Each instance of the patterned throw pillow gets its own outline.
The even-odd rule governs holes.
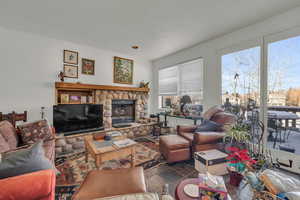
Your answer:
[[[42,140],[46,141],[49,140],[54,139],[54,136],[51,131],[51,128],[48,123],[47,120],[38,120],[40,121],[33,122],[18,126],[18,127],[20,131],[23,142],[27,144],[32,144],[38,141],[38,140]]]
[[[7,143],[10,149],[14,149],[16,148],[18,143],[15,129],[11,123],[7,121],[1,121],[0,124],[0,134]]]

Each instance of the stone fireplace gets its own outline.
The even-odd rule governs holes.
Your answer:
[[[55,82],[57,98],[57,103],[59,103],[60,93],[65,93],[69,88],[71,93],[74,93],[74,88],[81,93],[81,89],[86,92],[88,88],[88,96],[91,96],[94,104],[103,104],[103,125],[105,130],[101,131],[91,132],[67,136],[61,135],[56,135],[56,145],[55,143],[56,158],[64,158],[76,154],[84,152],[85,148],[84,138],[87,134],[104,133],[112,131],[119,131],[128,138],[132,138],[144,136],[151,134],[153,130],[153,126],[157,123],[156,121],[152,122],[141,118],[147,117],[148,109],[149,89],[128,87],[112,86],[98,85],[74,83],[65,83]],[[123,128],[114,128],[112,124],[121,120],[134,121],[138,123],[132,123],[132,126]]]
[[[135,121],[135,100],[125,100],[113,99],[112,102],[112,126],[119,124],[130,123]]]
[[[97,90],[95,97],[95,104],[103,104],[103,118],[104,128],[108,129],[112,127],[113,123],[121,123],[122,119],[125,121],[123,123],[133,122],[147,116],[148,108],[148,100],[149,96],[147,92],[126,91],[104,90]]]

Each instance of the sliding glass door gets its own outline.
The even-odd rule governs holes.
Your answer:
[[[266,37],[265,40],[266,55],[265,56],[267,61],[268,93],[267,104],[268,112],[267,116],[268,128],[266,139],[266,146],[274,152],[275,160],[281,164],[281,167],[294,172],[300,172],[299,166],[300,160],[300,77],[300,31],[286,31],[288,32],[273,35]]]
[[[233,52],[222,56],[222,103],[225,107],[225,109],[232,109],[227,105],[231,105],[240,106],[242,110],[247,107],[250,102],[256,104],[254,105],[259,105],[260,100],[259,99],[260,77],[259,79],[260,69],[260,47],[255,47],[246,49],[239,51]]]
[[[222,76],[222,104],[225,110],[228,112],[235,114],[238,118],[239,123],[247,123],[251,128],[252,137],[253,143],[256,143],[261,133],[258,128],[258,123],[260,100],[260,81],[261,49],[260,45],[248,48],[244,48],[240,50],[231,49],[230,53],[223,54],[221,58]]]
[[[300,173],[300,72],[300,28],[272,35],[266,36],[253,42],[248,42],[232,48],[226,49],[221,52],[222,86],[222,103],[224,108],[229,112],[236,114],[241,122],[245,122],[251,125],[251,133],[253,137],[253,142],[257,144],[258,139],[262,139],[263,145],[270,153],[274,161],[278,163],[284,169],[298,173]],[[260,130],[256,124],[260,121],[264,123],[264,131]]]

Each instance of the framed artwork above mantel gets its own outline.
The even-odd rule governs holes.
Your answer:
[[[71,78],[78,78],[78,66],[64,64],[64,70],[63,74],[64,72],[64,77]]]
[[[113,75],[114,83],[127,84],[133,84],[133,65],[134,61],[130,59],[123,58],[115,56],[114,59],[114,71]]]
[[[82,58],[82,71],[81,69],[82,74],[89,75],[95,75],[95,60],[88,59],[86,58]]]
[[[63,55],[63,62],[68,64],[77,65],[78,65],[78,52],[69,50],[64,50]]]

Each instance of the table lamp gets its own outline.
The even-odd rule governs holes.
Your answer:
[[[183,112],[183,109],[186,104],[192,103],[192,101],[190,97],[191,96],[185,95],[181,97],[180,102],[181,106],[180,111]]]

